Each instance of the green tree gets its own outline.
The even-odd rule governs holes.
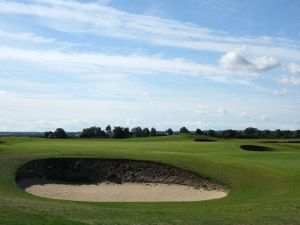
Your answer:
[[[151,136],[156,136],[157,131],[156,130],[156,129],[152,127],[150,133]]]
[[[262,137],[266,138],[270,138],[272,134],[273,133],[269,130],[263,130],[262,133]]]
[[[244,130],[244,135],[249,138],[257,138],[259,134],[259,130],[257,128],[249,127]]]
[[[118,127],[114,127],[113,132],[113,137],[116,138],[126,138],[126,134],[123,127],[117,126]]]
[[[279,129],[275,130],[273,133],[273,137],[275,138],[279,138],[283,137],[283,132]]]
[[[210,129],[210,130],[207,131],[207,135],[213,137],[217,136],[216,135],[216,132],[215,131]]]
[[[88,128],[83,129],[83,131],[81,133],[81,137],[84,138],[95,138],[106,137],[106,133],[103,131],[102,131],[100,127],[94,127],[96,126]]]
[[[112,130],[110,125],[108,125],[105,129],[106,132],[108,136],[111,136],[112,134]]]
[[[127,138],[131,136],[132,135],[128,127],[124,128],[124,134],[125,138]]]
[[[296,138],[300,138],[300,130],[296,130],[295,132],[295,136]]]
[[[283,130],[282,133],[284,135],[281,135],[285,138],[291,138],[293,135],[292,131],[288,130]]]
[[[170,128],[169,127],[166,131],[166,134],[169,135],[173,135],[173,130]]]
[[[185,127],[181,127],[180,130],[181,135],[182,134],[186,134],[189,133],[188,129]]]
[[[236,130],[228,129],[229,130],[225,130],[222,132],[222,136],[225,138],[233,138],[237,136],[238,132]]]
[[[48,136],[49,139],[51,139],[55,138],[55,136],[53,132],[51,132]]]
[[[143,137],[147,137],[150,136],[150,132],[148,128],[144,128],[142,131],[142,135]]]
[[[143,135],[143,131],[141,127],[136,127],[132,129],[131,132],[134,137],[142,137]]]
[[[201,131],[202,130],[197,128],[195,132],[196,135],[203,135],[203,132]]]
[[[45,138],[49,138],[49,135],[53,135],[55,134],[51,131],[47,132],[44,132],[44,136]]]
[[[57,138],[67,138],[68,137],[64,129],[60,128],[57,128],[54,133],[54,136]]]

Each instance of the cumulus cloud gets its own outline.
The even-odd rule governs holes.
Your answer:
[[[244,72],[253,73],[263,72],[277,67],[281,64],[275,59],[271,57],[267,57],[265,56],[261,57],[247,58],[247,57],[243,55],[243,51],[241,50],[234,50],[228,52],[220,58],[220,67],[225,70]]]

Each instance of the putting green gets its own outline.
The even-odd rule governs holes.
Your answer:
[[[269,140],[220,140],[213,142],[194,142],[197,136],[178,136],[121,140],[92,140],[72,139],[66,140],[23,138],[0,138],[0,141],[5,141],[0,146],[0,224],[36,225],[95,224],[157,224],[161,225],[172,224],[197,225],[222,224],[265,225],[300,224],[300,145],[296,143],[261,143]],[[140,203],[98,203],[57,200],[38,197],[25,192],[16,186],[15,177],[17,169],[26,162],[36,159],[49,158],[55,157],[106,158],[116,158],[157,161],[173,165],[198,174],[212,180],[228,185],[230,189],[229,195],[225,198],[208,201],[190,202]],[[240,145],[257,145],[273,148],[278,151],[271,152],[242,151]]]

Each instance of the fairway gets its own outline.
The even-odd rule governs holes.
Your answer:
[[[126,139],[122,140],[88,139],[90,140],[76,139],[59,140],[31,138],[1,138],[0,151],[0,214],[0,224],[15,224],[22,225],[39,224],[44,225],[53,224],[57,225],[66,224],[157,224],[161,225],[176,224],[244,224],[259,224],[263,225],[286,224],[300,224],[300,143],[263,143],[267,140],[219,140],[212,142],[195,142],[196,137],[191,135],[181,136]],[[215,181],[225,184],[231,188],[227,197],[220,199],[197,202],[131,203],[103,203],[70,201],[49,199],[31,195],[18,188],[15,182],[15,174],[18,168],[28,161],[55,157],[74,157],[124,159],[147,160],[165,163],[179,167]],[[240,145],[253,145],[269,147],[277,150],[272,152],[246,151],[241,149]]]

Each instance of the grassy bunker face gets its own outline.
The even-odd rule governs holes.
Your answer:
[[[212,199],[224,197],[228,194],[225,187],[221,185],[198,176],[195,174],[170,165],[155,162],[115,159],[69,158],[51,158],[31,161],[23,165],[17,172],[16,181],[19,186],[26,191],[39,196],[57,199],[77,200],[82,201],[113,202],[134,202],[179,201],[195,201]]]
[[[252,151],[276,151],[275,149],[263,146],[251,145],[242,145],[240,146],[243,150]]]

